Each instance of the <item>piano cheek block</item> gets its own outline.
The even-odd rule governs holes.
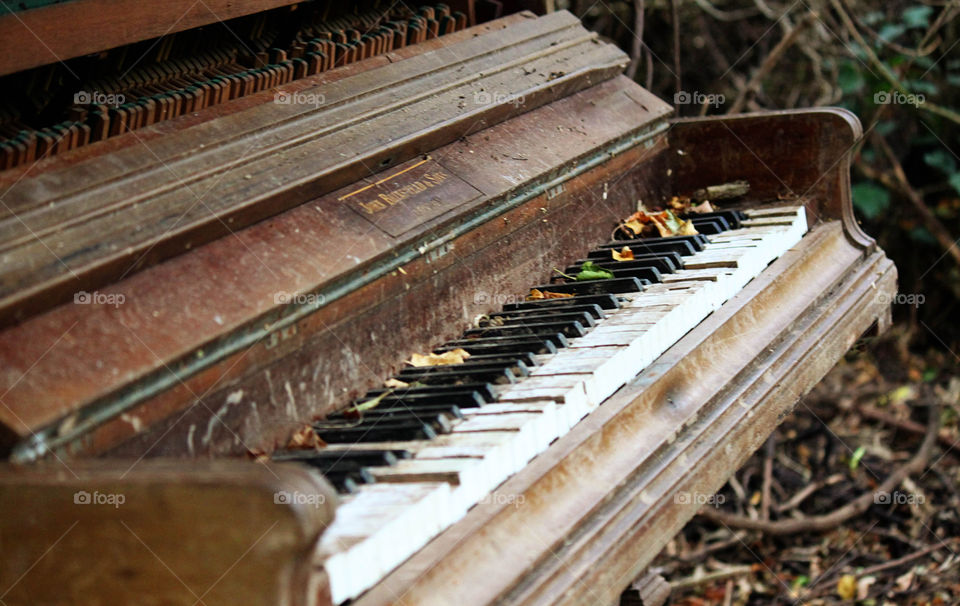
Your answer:
[[[5,466],[0,474],[0,534],[3,538],[4,564],[0,569],[0,585],[10,590],[3,597],[5,605],[79,603],[95,594],[98,604],[193,604],[204,591],[203,603],[263,605],[286,603],[290,595],[300,593],[295,603],[306,603],[308,579],[313,570],[311,552],[321,533],[331,522],[338,502],[335,490],[318,475],[297,465],[273,463],[268,467],[243,460],[150,460],[70,461],[69,469],[57,464],[27,468]]]

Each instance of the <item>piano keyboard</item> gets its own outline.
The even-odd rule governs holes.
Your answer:
[[[807,228],[803,206],[788,206],[698,215],[693,221],[701,235],[612,242],[602,246],[564,271],[576,273],[587,259],[615,274],[613,279],[547,284],[537,290],[574,295],[509,304],[436,352],[464,349],[472,355],[462,364],[404,369],[395,377],[411,387],[371,391],[354,405],[375,405],[354,420],[340,413],[313,426],[327,446],[319,451],[285,451],[276,453],[273,460],[298,461],[320,469],[344,496],[334,521],[322,537],[318,554],[328,575],[334,603],[357,597],[483,499],[642,370],[802,238]],[[635,257],[633,261],[614,261],[610,252],[629,245]]]

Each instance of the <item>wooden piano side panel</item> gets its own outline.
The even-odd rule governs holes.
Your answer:
[[[809,110],[775,111],[720,118],[675,119],[670,130],[672,181],[677,192],[689,193],[700,188],[740,179],[747,180],[751,186],[749,198],[756,200],[801,199],[807,203],[808,225],[832,219],[841,220],[850,242],[870,253],[875,249],[875,242],[861,230],[854,217],[850,189],[850,153],[863,134],[860,122],[852,112],[838,108],[821,108]]]

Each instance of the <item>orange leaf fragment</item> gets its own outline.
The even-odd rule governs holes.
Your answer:
[[[310,425],[304,425],[292,435],[287,445],[287,449],[321,449],[327,445],[319,436]]]
[[[634,255],[632,251],[629,246],[624,246],[619,252],[615,249],[611,249],[612,258],[618,262],[634,260]]]
[[[462,364],[470,355],[467,351],[461,348],[459,348],[439,354],[431,353],[426,355],[414,353],[411,358],[407,363],[415,367],[438,366],[456,364]]]
[[[546,299],[567,298],[574,296],[568,293],[561,293],[549,291],[541,291],[537,289],[532,289],[525,299],[529,301]]]

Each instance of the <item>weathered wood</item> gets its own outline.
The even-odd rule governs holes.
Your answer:
[[[370,175],[373,170],[391,167],[451,141],[615,76],[625,64],[625,54],[587,32],[571,14],[563,12],[533,19],[318,88],[299,93],[298,102],[266,104],[136,148],[132,148],[16,183],[5,195],[6,209],[0,225],[0,252],[6,260],[0,273],[0,322],[10,322],[106,284],[121,277]]]
[[[314,569],[313,550],[321,533],[332,520],[337,498],[333,488],[318,475],[298,466],[240,461],[132,460],[54,463],[26,468],[0,466],[0,582],[3,604],[28,606],[81,603],[162,605],[206,603],[210,606],[244,604],[303,606],[314,603],[323,581]]]
[[[84,417],[71,414],[98,402],[123,397],[135,385],[142,397],[71,450],[98,453],[168,418],[156,435],[168,436],[156,454],[242,451],[246,447],[269,447],[292,429],[292,424],[324,411],[379,381],[412,350],[422,350],[457,334],[476,314],[488,312],[550,274],[552,263],[569,261],[609,235],[609,226],[648,193],[643,179],[632,181],[666,143],[663,138],[620,150],[618,142],[642,135],[669,112],[668,106],[626,79],[617,78],[432,152],[428,165],[464,181],[483,194],[450,210],[433,206],[431,195],[398,203],[407,214],[433,208],[417,227],[395,238],[379,228],[379,216],[366,213],[371,189],[351,196],[364,186],[351,186],[133,276],[102,292],[124,296],[121,306],[69,304],[0,332],[0,384],[9,390],[0,409],[1,422],[24,439],[45,428],[83,429]],[[402,251],[409,251],[403,274],[386,272],[377,282],[341,290],[351,276],[367,277]],[[322,294],[304,299],[318,310],[284,326],[281,321],[296,308],[277,295]],[[547,189],[545,184],[563,174],[571,176],[592,162],[597,167]],[[421,162],[417,160],[377,175],[372,183]],[[149,447],[157,440],[145,434],[131,449]],[[169,385],[151,392],[137,380]],[[474,227],[463,227],[485,213],[493,213]],[[531,192],[522,204],[511,200]],[[171,373],[191,367],[176,379]],[[443,247],[430,244],[448,238]]]
[[[4,75],[169,34],[287,5],[296,4],[296,0],[206,0],[201,3],[184,0],[145,3],[139,0],[72,0],[26,11],[17,11],[0,15],[0,38],[4,43],[4,52],[0,54],[0,75]]]

